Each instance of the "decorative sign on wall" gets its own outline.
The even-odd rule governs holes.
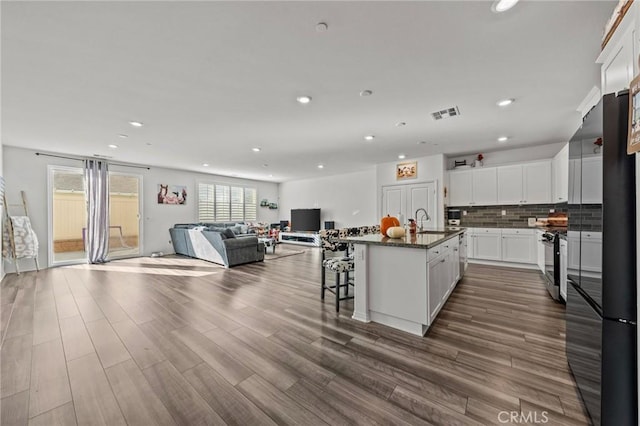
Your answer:
[[[396,179],[399,180],[409,179],[413,179],[417,178],[417,162],[406,162],[397,164],[396,171]]]
[[[185,205],[187,200],[187,187],[184,185],[178,185],[158,184],[158,204]]]
[[[627,145],[627,152],[630,154],[640,151],[640,75],[633,79],[630,86],[629,107],[629,133]]]

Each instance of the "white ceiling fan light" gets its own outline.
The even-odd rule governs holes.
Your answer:
[[[512,8],[513,7],[517,4],[519,0],[496,0],[493,4],[491,8],[494,13],[501,13],[506,11]]]

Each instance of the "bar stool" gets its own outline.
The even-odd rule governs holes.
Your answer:
[[[353,282],[349,278],[349,273],[354,271],[354,261],[353,256],[341,256],[323,260],[322,264],[323,268],[321,298],[323,301],[325,297],[325,289],[335,294],[335,298],[336,312],[339,312],[339,302],[345,300],[352,299],[355,297],[349,295],[349,286],[353,286]],[[335,285],[327,285],[325,277],[325,271],[327,270],[335,273]],[[344,295],[340,297],[340,288],[344,289]],[[344,281],[341,282],[341,274],[345,274]]]

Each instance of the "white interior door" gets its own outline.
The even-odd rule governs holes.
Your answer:
[[[437,227],[436,191],[435,183],[431,182],[422,184],[409,185],[406,187],[407,193],[408,215],[412,218],[416,219],[416,212],[422,208],[427,212],[428,217],[424,217],[423,213],[417,214],[417,225],[421,226],[425,229],[432,229]]]
[[[387,186],[383,187],[381,217],[389,215],[396,217],[400,220],[400,216],[406,218],[406,193],[404,185],[397,185],[395,186]]]
[[[422,225],[424,229],[436,228],[438,221],[436,195],[436,186],[435,182],[426,182],[421,184],[402,185],[384,186],[382,192],[382,201],[381,216],[392,215],[407,224],[409,218],[415,218],[417,209],[424,208],[428,215],[426,219],[422,214],[417,218],[422,220]]]

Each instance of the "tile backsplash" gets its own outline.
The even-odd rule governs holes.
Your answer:
[[[503,227],[510,228],[519,227],[528,228],[528,217],[543,218],[547,217],[551,209],[563,213],[567,213],[567,203],[559,204],[515,205],[485,206],[474,206],[460,207],[461,215],[461,226],[470,227]],[[448,209],[445,209],[445,214],[448,220]],[[502,215],[503,209],[507,215]],[[466,211],[467,215],[462,214]]]

